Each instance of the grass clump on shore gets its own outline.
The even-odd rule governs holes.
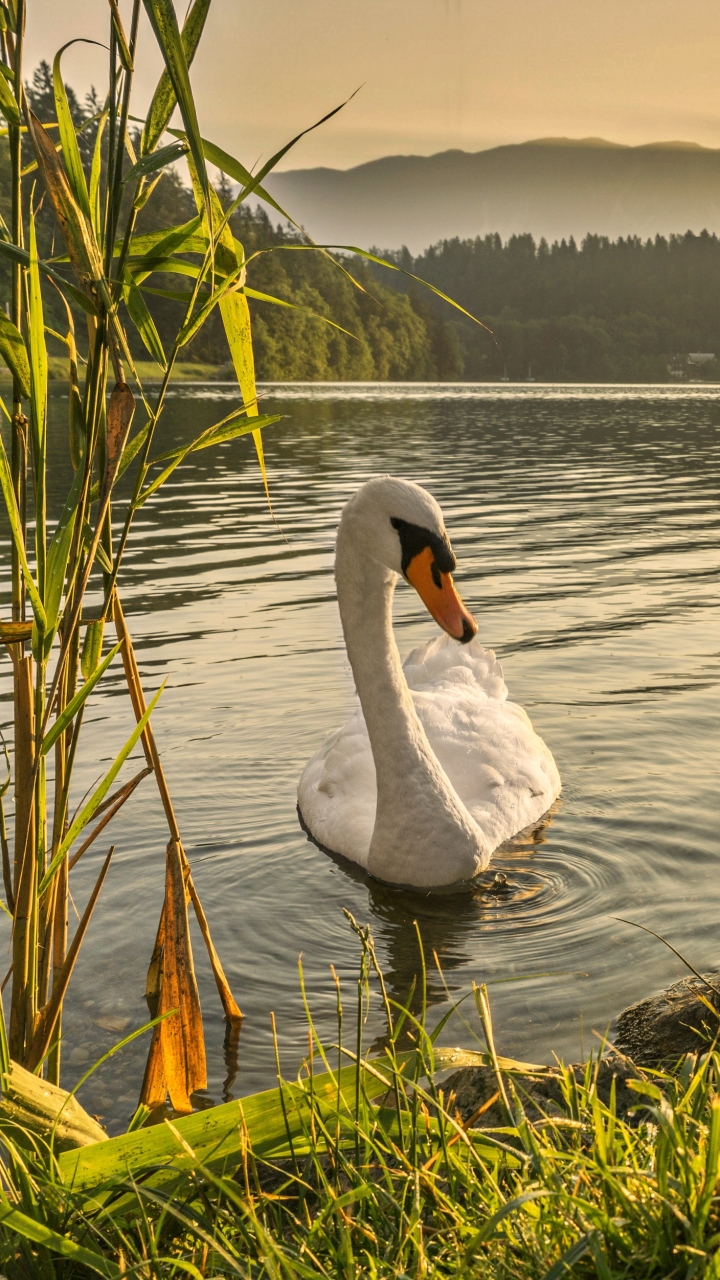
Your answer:
[[[357,929],[362,948],[357,987],[344,994],[336,977],[338,1036],[332,1048],[319,1043],[307,1001],[308,1053],[296,1081],[234,1103],[55,1157],[5,1129],[0,1266],[9,1280],[30,1276],[253,1277],[487,1277],[556,1280],[569,1276],[691,1279],[720,1277],[720,1055],[712,1042],[667,1071],[642,1071],[625,1062],[621,1090],[603,1061],[591,1058],[582,1068],[536,1068],[497,1056],[485,987],[473,991],[486,1046],[476,1054],[438,1047],[447,1019],[428,1032],[422,988],[402,1008],[388,997],[369,930]],[[474,1115],[462,1117],[446,1078],[448,1067],[465,1063],[491,1080],[491,1094]],[[372,1000],[381,1000],[388,1024],[384,1053],[375,1059],[363,1055],[363,1025]],[[532,1087],[552,1080],[554,1100],[543,1107]],[[153,1152],[135,1141],[154,1135]]]

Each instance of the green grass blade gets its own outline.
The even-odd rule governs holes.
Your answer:
[[[108,1280],[120,1280],[125,1273],[116,1264],[95,1251],[78,1244],[17,1209],[9,1202],[4,1194],[0,1192],[0,1223],[6,1230],[42,1246],[51,1252],[85,1266]]]
[[[169,122],[176,104],[176,96],[169,73],[164,70],[156,89],[150,106],[142,136],[140,150],[142,156],[154,150]],[[203,30],[211,0],[195,0],[184,22],[181,39],[187,66],[191,65]]]
[[[53,62],[53,84],[56,112],[65,166],[70,186],[76,201],[88,220],[92,221],[90,199],[77,141],[76,132],[61,71],[61,57],[65,50],[72,45],[80,42],[94,44],[98,42],[79,38],[68,42],[57,53]]]
[[[41,882],[38,892],[40,896],[45,893],[65,856],[74,841],[95,813],[125,761],[136,745],[165,687],[163,683],[106,775],[80,813],[76,816]]]
[[[125,174],[122,180],[124,184],[136,182],[140,178],[165,167],[180,159],[188,153],[189,147],[185,142],[176,142],[142,157]]]
[[[17,383],[23,398],[30,398],[30,370],[27,352],[24,341],[20,332],[10,319],[5,314],[4,310],[0,309],[0,354]]]
[[[191,154],[198,172],[205,200],[207,205],[209,185],[196,111],[188,73],[188,62],[178,26],[175,10],[171,0],[144,0],[144,5],[163,56],[174,94],[181,113]],[[200,32],[209,6],[209,0],[206,0]]]
[[[130,272],[126,272],[123,287],[123,294],[129,315],[150,355],[164,371],[167,366],[167,361],[159,334],[142,294]]]
[[[110,651],[103,661],[85,682],[67,705],[62,713],[55,721],[43,739],[41,753],[46,755],[57,739],[68,727],[121,648],[120,641]]]

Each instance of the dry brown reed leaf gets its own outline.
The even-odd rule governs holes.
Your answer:
[[[207,1087],[207,1078],[201,1010],[192,957],[180,842],[171,839],[167,845],[162,978],[157,1012],[158,1016],[176,1009],[176,1016],[164,1019],[155,1029],[141,1099],[148,1106],[155,1108],[164,1102],[166,1090],[175,1113],[188,1114],[192,1111],[191,1094]]]
[[[117,383],[111,395],[107,411],[106,442],[106,462],[101,501],[102,502],[110,491],[132,422],[135,408],[135,397],[126,383]]]

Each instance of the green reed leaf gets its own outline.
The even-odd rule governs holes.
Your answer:
[[[37,247],[35,214],[31,209],[29,220],[28,326],[28,336],[30,367],[32,422],[36,448],[35,469],[44,464],[44,457],[47,399],[47,378],[48,374],[47,353],[44,330],[44,318]]]
[[[76,278],[82,285],[92,281],[102,290],[105,286],[101,259],[90,221],[76,200],[69,183],[66,172],[54,145],[42,124],[26,104],[25,108],[29,134],[39,169],[57,222],[60,228]]]
[[[48,549],[45,576],[44,604],[46,615],[46,625],[43,640],[43,656],[48,657],[51,649],[58,623],[65,579],[77,512],[81,497],[84,478],[82,468],[77,467],[72,486]],[[33,646],[38,643],[40,637],[33,637]]]
[[[81,672],[85,681],[89,681],[99,668],[104,636],[105,622],[102,618],[88,624],[83,644],[81,656]]]
[[[187,344],[195,335],[203,325],[213,310],[240,281],[244,271],[244,265],[238,267],[228,275],[220,279],[216,287],[203,304],[188,320],[183,326],[177,337],[177,345],[181,347]]]
[[[157,86],[150,106],[142,136],[140,148],[141,155],[145,155],[154,150],[172,116],[177,100],[171,77],[166,69],[163,73]],[[191,65],[203,30],[211,0],[194,0],[185,20],[180,38],[187,66]]]
[[[2,309],[0,309],[0,354],[18,385],[22,398],[27,399],[30,395],[30,371],[27,352],[23,338],[19,331]]]
[[[91,315],[97,315],[97,309],[92,300],[53,268],[48,262],[38,259],[38,267],[42,275],[54,283],[67,294],[87,313]],[[27,268],[29,264],[29,256],[28,251],[0,239],[0,255]]]
[[[100,184],[102,172],[102,140],[109,112],[105,110],[101,113],[98,123],[91,164],[89,192],[89,199],[91,219],[96,238],[100,242],[102,223],[100,200]]]
[[[246,285],[242,291],[245,296],[274,305],[291,309],[301,312],[315,319],[327,324],[356,341],[356,336],[329,318],[300,305],[255,290]]]
[[[174,94],[181,113],[190,150],[199,174],[204,195],[207,202],[209,185],[200,136],[196,110],[188,73],[188,61],[181,37],[172,0],[144,0],[144,5],[163,56]],[[205,6],[198,38],[209,6],[209,0],[205,0]]]
[[[57,119],[66,172],[75,200],[87,219],[91,222],[91,205],[85,175],[80,157],[75,128],[61,71],[61,57],[66,49],[76,43],[98,44],[96,41],[79,38],[67,42],[57,53],[53,62],[53,85]]]
[[[128,312],[147,350],[159,366],[164,370],[168,364],[160,337],[154,322],[143,297],[131,273],[126,270],[123,286],[123,294]]]
[[[207,237],[201,230],[203,223],[203,214],[198,214],[188,222],[169,229],[163,229],[131,238],[129,254],[130,258],[152,256],[165,257],[177,252],[192,252],[206,254],[209,242]],[[114,255],[118,256],[122,247],[118,242],[114,249]]]
[[[295,136],[268,160],[261,168],[256,176],[252,177],[245,185],[233,202],[231,209],[235,208],[252,194],[256,194],[260,185],[267,174],[272,171],[289,150],[293,148],[302,138],[319,127],[337,114],[351,101],[355,94],[353,93],[350,97],[326,114],[312,125],[308,127]]]
[[[165,167],[180,159],[188,153],[189,148],[187,144],[176,142],[142,157],[125,174],[122,180],[125,184],[135,182],[140,178]]]
[[[243,186],[253,185],[254,179],[252,173],[236,159],[215,144],[201,138],[205,158],[211,163]],[[261,185],[255,185],[254,192],[259,198],[272,207],[283,217],[293,224],[297,225],[291,217]],[[184,131],[170,128],[166,131],[181,140],[186,138]]]
[[[268,425],[279,420],[279,414],[275,416],[254,420],[239,427],[230,429],[227,434],[220,434],[220,429],[228,420],[207,429],[189,445],[153,460],[157,462],[166,458],[172,459],[169,464],[142,492],[134,505],[135,510],[139,509],[165,482],[177,467],[190,453],[235,437],[258,432],[261,426]],[[237,411],[237,415],[246,414],[248,410],[244,408]]]
[[[128,269],[137,285],[141,285],[150,275],[156,273],[179,274],[196,279],[202,267],[198,264],[175,258],[164,258],[148,257],[148,258],[132,261]]]
[[[42,755],[46,755],[60,736],[69,726],[121,648],[122,642],[118,642],[110,651],[103,661],[86,680],[59,717],[55,720],[43,739],[41,750]]]
[[[133,73],[133,63],[127,41],[117,0],[109,0],[112,14],[112,20],[118,51],[123,69],[128,73]]]
[[[0,74],[0,110],[10,126],[20,127],[22,120],[16,99],[7,81],[5,74]]]
[[[46,624],[46,617],[42,601],[28,563],[22,531],[21,523],[12,482],[12,475],[4,444],[0,435],[0,485],[3,495],[13,540],[35,619],[39,628],[44,631]]]
[[[195,452],[233,439],[273,424],[281,420],[284,415],[271,415],[263,416],[238,426],[238,419],[247,415],[247,411],[244,406],[237,409],[196,440],[189,450],[185,449],[170,450],[152,459],[149,466],[175,458],[181,453]]]
[[[42,896],[49,886],[64,858],[77,837],[90,820],[101,803],[125,761],[138,742],[165,687],[164,682],[160,687],[105,777],[72,823],[55,856],[52,860],[39,886],[38,895]]]

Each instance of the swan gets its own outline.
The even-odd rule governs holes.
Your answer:
[[[509,701],[500,663],[476,640],[477,624],[456,592],[451,575],[456,563],[439,505],[427,491],[415,483],[387,476],[366,481],[345,505],[338,528],[335,568],[338,603],[346,647],[361,705],[342,728],[329,736],[306,765],[297,788],[300,822],[317,845],[354,862],[382,881],[423,890],[465,883],[486,868],[497,846],[539,820],[560,793],[560,775],[550,750],[534,731],[525,710]],[[392,599],[400,574],[416,589],[430,613],[445,633],[413,650],[402,667],[392,628]]]

